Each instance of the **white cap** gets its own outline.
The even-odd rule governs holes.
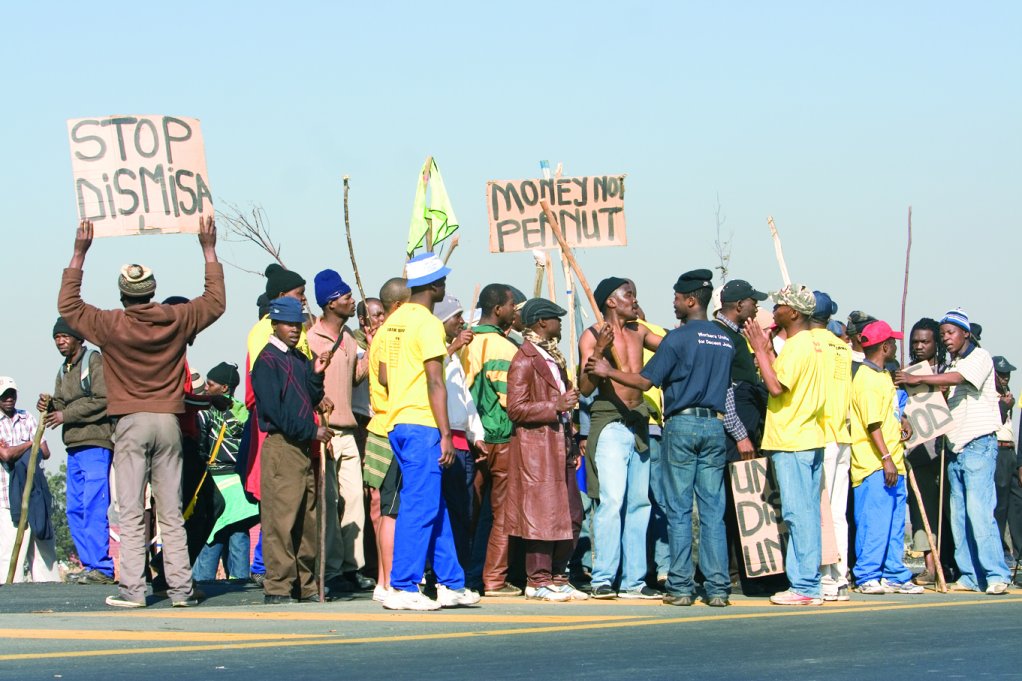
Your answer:
[[[442,260],[433,253],[427,252],[416,256],[406,262],[406,270],[407,284],[409,288],[426,285],[444,278],[452,271],[445,267]]]
[[[18,389],[14,379],[9,377],[4,376],[0,378],[0,395],[1,395],[9,390],[17,391]]]

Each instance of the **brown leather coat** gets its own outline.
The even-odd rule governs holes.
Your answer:
[[[532,343],[526,341],[512,360],[507,379],[507,413],[514,426],[511,438],[505,513],[505,528],[508,534],[526,539],[550,541],[570,540],[573,536],[568,494],[579,494],[574,474],[575,453],[570,425],[566,426],[560,422],[554,404],[561,393],[547,363]],[[561,369],[563,383],[568,386],[567,376]]]

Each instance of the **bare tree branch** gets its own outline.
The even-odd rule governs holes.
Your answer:
[[[226,240],[231,241],[231,234],[235,237],[234,241],[247,241],[254,244],[267,253],[283,267],[287,269],[281,257],[281,245],[273,241],[266,225],[266,215],[261,206],[253,206],[247,214],[236,205],[227,203],[227,210],[217,210],[217,216],[226,226],[228,235]]]
[[[722,283],[727,283],[728,277],[729,265],[732,253],[732,245],[734,234],[734,229],[730,230],[726,239],[722,239],[722,229],[727,220],[726,215],[723,215],[718,193],[716,197],[715,222],[715,237],[714,246],[720,263],[715,269],[720,270]]]

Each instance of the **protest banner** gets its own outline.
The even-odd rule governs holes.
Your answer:
[[[909,397],[905,410],[905,415],[912,428],[912,435],[905,443],[906,450],[910,450],[919,445],[935,439],[951,430],[952,420],[951,413],[941,392],[939,387],[927,385],[905,386]],[[928,362],[922,361],[907,367],[903,370],[906,374],[920,375],[932,375],[932,370]],[[936,451],[932,451],[931,458],[936,458]]]
[[[71,119],[67,122],[79,220],[93,220],[96,237],[156,233],[198,232],[198,222],[194,216],[212,214],[213,208],[206,167],[202,134],[198,119],[150,115]]]
[[[788,533],[787,526],[782,522],[780,496],[768,458],[758,458],[753,460],[733,462],[730,466],[732,488],[741,544],[747,575],[752,578],[784,572],[784,559]],[[822,565],[838,562],[838,552],[826,487],[822,485],[821,496],[821,513]]]
[[[602,176],[517,180],[496,180],[487,182],[487,206],[490,228],[490,251],[496,253],[558,248],[558,242],[551,232],[548,219],[541,206],[541,202],[547,202],[556,218],[566,241],[571,247],[627,246],[624,209],[625,175],[606,175]]]

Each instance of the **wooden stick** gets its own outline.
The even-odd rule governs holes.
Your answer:
[[[469,319],[467,321],[469,327],[471,328],[473,321],[475,309],[477,308],[478,304],[481,287],[481,285],[477,283],[474,288],[471,307],[468,310]]]
[[[454,235],[451,241],[443,260],[445,267],[448,263],[455,249],[459,243],[459,235]]]
[[[188,521],[194,513],[200,491],[208,475],[209,467],[214,464],[225,435],[227,424],[226,419],[222,424],[205,469],[190,501],[182,514],[184,520]]]
[[[539,298],[542,294],[543,272],[545,268],[545,261],[543,255],[539,252],[534,250],[533,255],[535,263],[535,274],[533,296],[535,298]]]
[[[326,457],[332,453],[332,443],[327,443],[321,448],[319,466],[320,481],[318,486],[319,504],[319,537],[318,590],[321,603],[325,601],[326,530]],[[329,352],[324,365],[324,373],[332,361],[333,357],[343,340],[344,334],[343,327]],[[332,410],[326,410],[322,413],[324,426],[329,428],[329,420]]]
[[[593,310],[597,325],[604,325],[604,319],[601,311],[596,303],[592,290],[583,272],[577,262],[560,229],[557,219],[546,200],[542,200],[540,204],[549,223],[552,231],[559,244],[562,254],[567,260],[571,268],[574,272]],[[614,363],[619,369],[624,367],[615,347],[612,345],[610,349]]]
[[[908,291],[910,257],[912,242],[912,209],[910,205],[908,208],[908,230],[905,265],[904,276],[903,292],[901,304],[901,331],[904,335],[906,320],[906,307]],[[905,349],[906,343],[902,342],[900,345],[900,360],[903,367],[905,364]]]
[[[343,208],[345,228],[347,244],[357,286],[362,301],[366,301],[366,295],[360,277],[354,252],[353,247],[349,217],[348,199],[349,191],[349,175],[343,176]]]
[[[923,524],[923,528],[926,533],[932,551],[937,545],[936,538],[931,529],[920,492],[911,466],[906,459],[905,463],[908,480],[918,505]],[[939,557],[939,553],[934,555],[936,568],[935,573],[935,591],[946,593],[948,589],[944,579],[943,572]]]
[[[578,381],[577,372],[577,364],[576,359],[578,351],[578,342],[574,306],[575,294],[570,266],[566,257],[561,253],[562,267],[566,284],[566,291],[568,315],[569,342],[570,344],[568,358],[571,379],[577,385]]]
[[[551,256],[549,251],[545,251],[545,267],[547,275],[547,283],[550,296],[550,301],[556,303],[557,298],[555,288],[555,280]]]
[[[28,520],[29,510],[29,505],[42,438],[45,427],[45,419],[50,398],[45,399],[45,408],[39,412],[38,424],[34,435],[28,465],[26,480],[22,495],[21,512],[7,576],[7,584],[13,584],[16,572],[21,568],[20,553]]]
[[[781,245],[779,234],[777,230],[772,216],[768,216],[768,222],[775,250],[775,254],[785,286],[790,286],[791,282],[790,276],[785,262]]]
[[[941,447],[940,460],[939,488],[938,509],[938,524],[936,545],[931,543],[931,551],[935,551],[934,558],[935,572],[939,573],[943,576],[943,568],[941,560],[942,533],[943,527],[944,501],[945,470],[945,447]]]

